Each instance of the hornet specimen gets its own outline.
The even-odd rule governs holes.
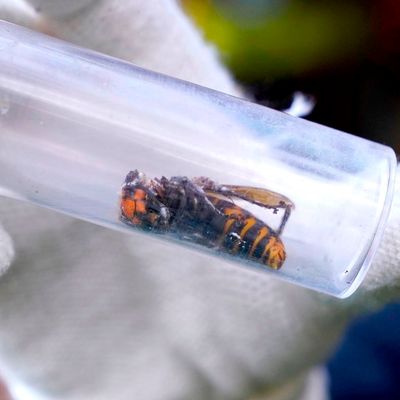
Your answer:
[[[214,248],[227,253],[258,262],[274,269],[280,269],[286,258],[285,247],[280,237],[294,207],[294,203],[286,197],[278,193],[265,189],[253,187],[230,185],[220,185],[208,178],[202,177],[190,179],[183,176],[176,176],[169,179],[165,177],[149,179],[141,172],[134,170],[127,174],[122,190],[120,205],[120,218],[123,222],[140,228],[158,233],[174,233],[180,238]],[[256,205],[270,209],[276,214],[280,208],[285,211],[278,229],[274,230],[264,222],[245,209],[235,204],[234,199],[240,199]]]

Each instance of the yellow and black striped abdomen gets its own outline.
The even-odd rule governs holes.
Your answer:
[[[223,213],[226,217],[224,224],[219,235],[219,241],[221,248],[228,252],[239,256],[257,261],[274,269],[279,269],[285,260],[286,255],[283,243],[273,229],[244,209],[226,200],[212,196],[208,196],[210,200],[219,211]]]

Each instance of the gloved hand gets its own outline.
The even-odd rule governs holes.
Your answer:
[[[125,235],[25,204],[2,199],[0,203],[0,219],[15,241],[16,257],[11,269],[0,280],[0,372],[16,398],[81,400],[182,399],[324,399],[324,373],[314,367],[323,362],[336,343],[348,321],[357,314],[378,307],[400,295],[400,188],[396,187],[395,202],[382,244],[362,288],[350,300],[338,300],[287,284],[247,269],[241,269],[182,248],[160,243],[146,237]],[[239,94],[235,84],[218,62],[215,51],[204,43],[174,1],[104,0],[30,0],[37,10],[28,12],[7,10],[7,16],[70,41],[131,61],[141,66],[169,74],[233,94]]]

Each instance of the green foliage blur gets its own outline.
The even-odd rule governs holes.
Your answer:
[[[205,37],[219,48],[225,62],[240,81],[251,82],[263,79],[267,76],[271,79],[306,72],[351,57],[356,53],[362,52],[368,29],[365,9],[350,1],[343,2],[333,1],[308,1],[298,0],[286,1],[260,0],[256,1],[232,0],[183,0],[184,7],[204,33]]]

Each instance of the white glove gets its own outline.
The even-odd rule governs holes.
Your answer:
[[[359,313],[375,308],[400,295],[400,188],[396,187],[395,202],[382,244],[362,288],[348,300],[338,300],[278,281],[250,270],[234,268],[229,264],[171,245],[161,244],[146,237],[124,235],[42,209],[8,200],[0,201],[0,219],[15,241],[16,259],[8,273],[0,279],[0,371],[16,399],[114,400],[239,399],[324,399],[324,372],[313,368],[324,361],[333,348],[350,318]],[[139,65],[234,94],[239,93],[230,77],[217,61],[215,51],[203,43],[197,33],[173,1],[161,0],[92,1],[32,0],[41,18],[16,15],[19,19],[62,38],[133,62]]]

